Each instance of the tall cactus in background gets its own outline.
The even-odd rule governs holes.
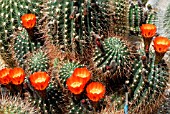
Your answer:
[[[129,26],[129,32],[132,34],[138,34],[136,35],[140,34],[140,26],[145,23],[152,24],[154,24],[154,20],[156,19],[156,14],[154,10],[155,9],[150,8],[146,9],[144,9],[146,6],[144,8],[143,4],[137,1],[131,1],[128,11],[130,12],[128,12]]]
[[[170,35],[169,34],[170,22],[169,18],[170,20],[170,4],[169,4],[166,10],[166,13],[165,14],[163,23],[164,23],[163,27],[165,28],[165,34],[167,34],[169,38]]]

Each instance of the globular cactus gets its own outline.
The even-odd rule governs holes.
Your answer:
[[[84,66],[75,62],[67,62],[69,63],[65,63],[62,68],[60,68],[59,74],[59,78],[61,82],[61,83],[64,87],[66,83],[66,79],[71,76],[75,68],[79,68]]]
[[[39,71],[47,71],[49,67],[49,61],[47,55],[48,54],[44,54],[46,53],[41,50],[38,50],[38,52],[36,51],[32,53],[31,57],[29,57],[27,63],[25,64],[28,64],[27,68],[28,66],[28,70],[31,74],[32,73]]]
[[[34,42],[30,40],[27,32],[25,29],[20,30],[22,31],[17,31],[19,32],[15,35],[14,33],[13,35],[13,39],[12,43],[13,53],[15,57],[16,61],[17,60],[19,64],[19,66],[24,67],[25,67],[24,64],[24,62],[26,58],[26,54],[27,54],[34,51],[35,50],[39,48],[41,44],[39,43],[41,42]]]
[[[130,60],[130,51],[125,43],[118,38],[116,37],[112,37],[104,39],[104,41],[101,41],[97,39],[99,41],[96,41],[97,45],[95,51],[94,57],[93,59],[95,67],[99,69],[104,73],[108,71],[112,71],[110,72],[115,73],[117,71],[122,71],[129,64]]]
[[[19,96],[15,96],[5,95],[1,94],[0,99],[0,113],[3,114],[33,114],[38,113],[38,109],[36,109],[31,103],[30,104],[28,100],[22,100]]]

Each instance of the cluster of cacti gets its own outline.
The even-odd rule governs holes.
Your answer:
[[[111,0],[58,0],[28,1],[26,2],[23,0],[17,3],[13,0],[9,0],[10,4],[14,4],[13,9],[6,4],[5,0],[2,0],[2,9],[6,8],[6,10],[1,10],[7,12],[8,10],[17,13],[22,13],[18,16],[14,16],[14,23],[10,23],[10,19],[2,20],[0,17],[0,22],[9,23],[13,26],[15,26],[15,30],[6,25],[4,29],[10,31],[8,34],[2,31],[2,35],[8,35],[0,38],[3,47],[8,40],[4,38],[10,37],[10,41],[5,48],[10,56],[6,60],[5,54],[1,53],[2,59],[2,64],[9,68],[0,67],[0,80],[1,90],[6,93],[10,92],[13,98],[18,94],[20,99],[26,100],[35,107],[36,111],[32,112],[27,112],[28,110],[19,105],[16,109],[17,113],[22,113],[20,108],[24,108],[25,113],[38,114],[36,113],[49,114],[77,114],[104,113],[103,111],[113,110],[109,113],[119,112],[128,105],[128,112],[133,114],[142,113],[154,113],[156,109],[162,101],[163,97],[169,78],[167,63],[162,58],[170,45],[169,39],[164,37],[157,37],[156,36],[156,26],[152,24],[155,17],[155,12],[148,5],[148,12],[144,11],[145,1]],[[132,36],[142,39],[143,36],[143,41],[144,47],[132,49],[132,45],[128,39]],[[6,107],[1,106],[0,112],[7,110],[7,113],[12,113],[16,106]],[[149,48],[153,37],[155,37],[153,41],[154,51]],[[114,110],[108,109],[108,102],[111,109],[114,105]],[[22,25],[23,29],[17,29]],[[20,11],[27,6],[24,11]],[[126,109],[123,113],[127,113]],[[5,102],[11,102],[5,100]]]

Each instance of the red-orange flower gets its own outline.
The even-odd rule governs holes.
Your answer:
[[[35,14],[24,14],[24,16],[23,14],[21,18],[23,27],[27,28],[25,29],[30,29],[34,27],[36,23],[36,18]]]
[[[89,84],[86,89],[88,98],[93,101],[96,102],[100,100],[100,99],[104,97],[105,91],[105,86],[102,84],[98,82],[93,82]]]
[[[10,68],[4,68],[0,70],[0,84],[6,85],[10,83],[9,72],[10,72]]]
[[[155,25],[151,24],[142,24],[141,28],[140,26],[142,36],[145,38],[152,38],[154,35],[155,37],[156,31],[157,30]]]
[[[9,73],[10,81],[11,79],[12,84],[17,85],[21,85],[19,84],[23,83],[25,76],[24,70],[21,68],[13,68],[15,69],[11,69]]]
[[[50,80],[50,76],[45,72],[36,72],[31,75],[30,76],[30,81],[32,86],[37,90],[45,90],[48,85]]]
[[[167,48],[170,47],[170,40],[169,39],[165,37],[159,36],[160,37],[156,37],[153,41],[154,45],[153,45],[156,52],[161,53],[167,53],[165,52],[169,49]]]
[[[71,77],[67,78],[66,84],[67,84],[69,90],[74,94],[80,94],[83,90],[85,85],[85,81],[81,78],[80,77],[70,76]]]
[[[91,77],[91,74],[89,70],[85,67],[83,68],[76,68],[73,73],[73,76],[76,76],[81,78],[84,79],[85,83],[89,81]]]

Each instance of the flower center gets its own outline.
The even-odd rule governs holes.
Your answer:
[[[168,45],[168,42],[157,42],[158,45]]]
[[[11,77],[16,78],[21,76],[21,74],[19,73],[17,74],[15,74]]]
[[[86,78],[88,76],[84,73],[85,74],[81,73],[77,75],[79,76],[77,77]]]
[[[40,77],[36,79],[35,82],[36,83],[45,82],[46,78]]]
[[[94,88],[90,90],[90,93],[95,94],[100,94],[101,92],[101,90],[96,88]]]
[[[75,88],[76,87],[80,87],[82,83],[80,82],[75,82],[71,84],[71,87]]]

